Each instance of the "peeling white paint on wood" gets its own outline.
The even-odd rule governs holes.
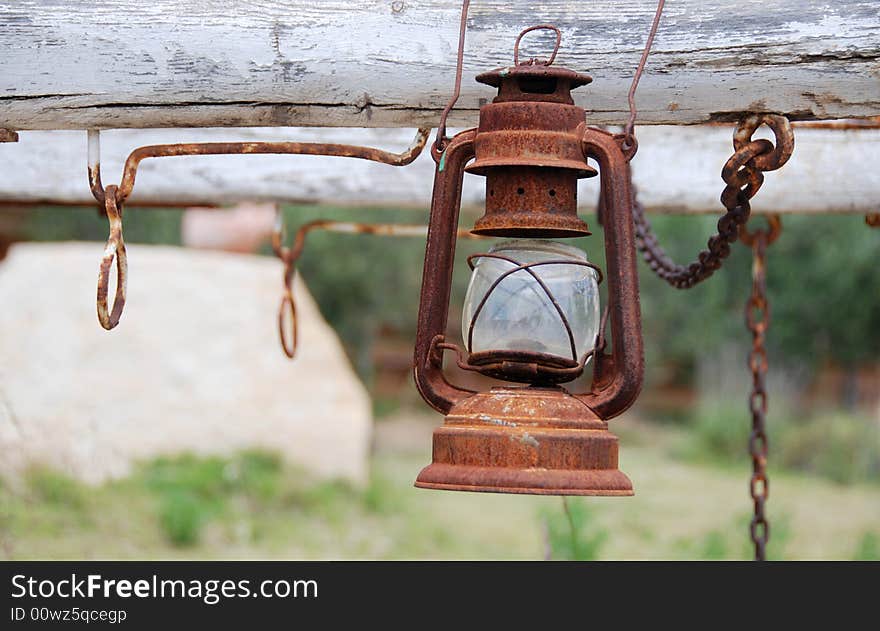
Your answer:
[[[243,199],[354,205],[358,204],[417,207],[425,218],[431,195],[434,164],[426,150],[413,164],[401,168],[353,159],[310,156],[196,156],[150,159],[141,163],[130,206],[148,202],[187,205],[226,205]],[[794,157],[779,171],[767,173],[765,183],[753,202],[754,212],[812,213],[877,213],[880,185],[880,130],[843,131],[796,128]],[[637,128],[640,150],[633,162],[634,176],[642,200],[651,212],[720,213],[721,168],[732,152],[732,126],[649,126]],[[58,131],[22,131],[19,143],[0,144],[0,200],[93,204],[86,173],[87,151],[86,132]],[[399,151],[412,140],[413,129],[312,129],[247,128],[241,129],[118,130],[101,133],[102,175],[105,184],[119,183],[122,166],[129,152],[140,145],[171,142],[288,140],[324,142],[348,142]],[[484,178],[467,174],[463,194],[464,206],[481,207],[485,198]],[[598,192],[598,179],[581,180],[579,192],[580,207],[587,211],[593,209]]]
[[[261,126],[412,126],[435,123],[452,89],[460,0],[259,0],[149,0],[21,0],[0,5],[0,126],[18,130],[144,127]],[[684,124],[724,118],[741,111],[775,111],[801,118],[843,118],[880,114],[880,21],[877,0],[683,0],[668,3],[637,99],[642,122]],[[626,94],[656,3],[645,0],[578,2],[571,0],[482,0],[471,4],[462,97],[450,123],[473,125],[480,100],[491,98],[493,90],[472,81],[477,72],[511,63],[513,39],[522,28],[541,22],[557,23],[565,35],[557,63],[594,75],[594,85],[578,90],[577,99],[595,123],[619,123],[626,118]],[[537,33],[525,52],[541,53],[542,35]]]

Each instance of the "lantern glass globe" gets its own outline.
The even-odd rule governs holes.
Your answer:
[[[463,307],[462,335],[469,352],[497,351],[542,353],[580,361],[594,346],[600,323],[600,307],[597,271],[581,264],[588,260],[585,252],[577,247],[553,241],[534,239],[515,239],[496,244],[489,253],[503,258],[477,257]],[[516,269],[520,264],[545,263],[525,269]],[[568,321],[572,336],[568,334],[562,315]],[[472,334],[469,328],[476,314]],[[576,357],[572,356],[572,337]]]

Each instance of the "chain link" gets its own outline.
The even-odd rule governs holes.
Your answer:
[[[734,152],[722,168],[722,178],[726,184],[720,200],[728,211],[718,221],[716,234],[708,239],[707,248],[700,252],[696,260],[688,265],[677,265],[661,247],[633,187],[632,212],[635,228],[637,246],[651,270],[676,289],[687,289],[710,277],[730,254],[730,244],[737,240],[741,229],[749,220],[751,209],[749,200],[757,193],[764,180],[763,172],[778,169],[786,163],[793,151],[794,137],[790,123],[785,116],[765,114],[749,116],[740,121],[734,135]],[[775,143],[763,139],[751,140],[753,132],[764,123],[774,132]]]
[[[765,256],[767,246],[777,238],[781,230],[781,221],[777,215],[768,216],[769,230],[760,229],[750,233],[742,231],[743,242],[751,246],[753,254],[752,279],[752,290],[745,309],[745,323],[752,336],[752,348],[748,357],[748,366],[752,376],[752,387],[749,399],[749,408],[752,420],[752,426],[749,442],[749,451],[752,461],[752,472],[749,489],[754,506],[754,514],[750,524],[750,535],[755,551],[755,560],[765,560],[767,543],[770,535],[770,526],[765,514],[765,505],[769,495],[769,482],[766,470],[768,451],[768,440],[766,430],[766,417],[768,406],[766,379],[768,363],[765,341],[770,322],[770,306],[766,293],[766,269]]]

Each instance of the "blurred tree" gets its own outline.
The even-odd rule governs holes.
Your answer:
[[[773,363],[795,363],[812,370],[827,361],[849,368],[880,358],[880,230],[867,228],[861,216],[785,216],[780,240],[768,249],[768,290],[772,305],[772,328],[768,340]],[[311,233],[299,267],[326,318],[339,332],[359,373],[369,382],[371,375],[372,348],[380,328],[390,329],[411,340],[414,336],[424,251],[423,239],[315,232]],[[721,356],[729,343],[749,344],[743,321],[743,306],[750,290],[750,250],[736,243],[723,269],[695,288],[684,291],[671,288],[640,263],[641,296],[647,363],[674,367],[674,378],[681,383],[690,383],[699,358],[714,354]],[[106,239],[107,222],[91,209],[44,208],[30,212],[24,237],[35,240]],[[662,243],[676,262],[690,262],[714,230],[717,216],[651,216],[651,221]],[[395,209],[292,206],[284,208],[290,235],[304,222],[320,218],[360,221],[425,223],[428,213]],[[180,244],[180,211],[126,209],[126,241]],[[491,246],[484,241],[459,240],[450,317],[451,329],[457,322],[469,274],[465,256]],[[576,241],[596,263],[603,264],[601,225],[587,216],[594,235]],[[463,216],[461,226],[471,225],[475,217]],[[270,254],[268,243],[260,251]]]

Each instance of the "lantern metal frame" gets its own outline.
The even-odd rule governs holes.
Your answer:
[[[455,135],[441,152],[434,152],[436,166],[414,356],[414,378],[421,396],[433,408],[447,416],[433,436],[433,462],[420,472],[415,486],[434,489],[566,495],[633,495],[632,482],[618,468],[618,438],[608,431],[608,420],[628,410],[638,395],[643,381],[643,358],[635,239],[630,207],[632,201],[625,136],[586,126],[584,109],[575,106],[569,90],[591,82],[588,76],[531,62],[482,74],[477,80],[499,88],[498,96],[480,109],[480,126]],[[606,307],[612,338],[610,354],[602,345],[593,350],[595,361],[590,391],[573,394],[546,377],[548,369],[572,370],[574,366],[553,366],[535,357],[513,357],[490,351],[468,355],[445,340],[464,171],[487,175],[487,212],[475,225],[475,234],[516,237],[564,237],[590,234],[576,213],[576,179],[596,174],[587,159],[597,162],[601,185],[608,299]],[[457,351],[460,366],[492,367],[488,374],[531,383],[526,386],[502,386],[479,393],[448,382],[443,369],[443,350]],[[550,205],[546,204],[548,189],[556,192]],[[578,375],[571,372],[557,382],[571,380]]]

